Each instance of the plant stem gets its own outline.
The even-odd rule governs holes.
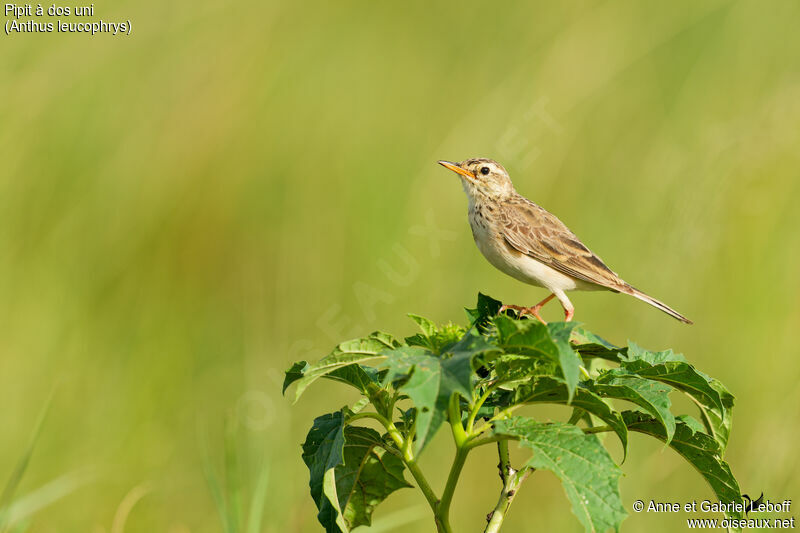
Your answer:
[[[511,436],[505,435],[496,435],[480,439],[473,438],[468,441],[465,446],[470,450],[476,447],[497,442],[507,441],[512,440],[518,440],[518,437]]]
[[[496,388],[496,385],[487,386],[487,388],[483,395],[479,398],[472,408],[469,414],[466,425],[466,433],[471,434],[474,426],[474,422],[478,412],[482,406]]]
[[[403,454],[403,459],[426,499],[434,514],[436,514],[439,502],[439,499],[434,492],[418,465],[413,455],[410,444],[405,446],[402,437],[392,422],[389,422],[387,429],[391,437]]]
[[[510,506],[521,485],[533,471],[533,468],[527,466],[519,471],[514,470],[510,463],[510,457],[508,445],[508,440],[498,440],[497,442],[499,461],[498,467],[503,486],[500,497],[497,504],[491,513],[487,517],[488,522],[484,533],[497,533],[507,515]],[[491,439],[482,439],[488,441]]]
[[[516,495],[521,485],[534,470],[528,466],[519,471],[515,471],[509,467],[503,489],[497,504],[489,516],[489,521],[483,533],[497,533],[507,515],[508,510]]]
[[[354,415],[349,418],[348,423],[352,422],[359,419],[370,418],[377,420],[385,427],[389,435],[397,447],[402,453],[402,458],[424,495],[435,515],[439,504],[439,499],[430,486],[418,465],[412,453],[410,443],[405,442],[402,435],[392,421],[377,413],[367,412]]]
[[[524,405],[525,404],[516,404],[518,405],[513,405],[496,414],[488,420],[476,430],[472,431],[471,434],[473,438],[478,435],[492,428],[492,425],[495,421],[506,418],[516,409]]]
[[[505,486],[508,480],[509,471],[511,470],[509,449],[507,440],[502,440],[497,442],[499,461],[498,467],[500,474],[501,480]]]
[[[615,429],[610,426],[604,425],[606,426],[599,426],[587,428],[583,428],[583,432],[587,434],[599,433],[613,431]]]
[[[470,449],[468,445],[469,437],[461,423],[461,414],[459,398],[457,394],[453,394],[450,399],[448,410],[448,417],[456,447],[456,452],[441,499],[435,511],[437,527],[442,533],[451,533],[452,529],[449,519],[449,511],[456,486]]]
[[[415,460],[407,460],[406,458],[405,462],[408,468],[426,499],[434,514],[436,514],[438,509],[439,499],[433,491]]]
[[[417,483],[433,512],[436,516],[439,504],[439,499],[436,495],[422,472],[413,455],[410,443],[404,445],[402,438],[393,423],[389,422],[392,429],[387,428],[388,431],[398,448],[402,450],[403,456],[403,460]],[[399,441],[395,438],[395,434],[399,437]],[[437,519],[437,528],[439,526]]]
[[[469,437],[461,423],[461,416],[460,403],[458,395],[454,393],[450,399],[448,409],[448,417],[455,443],[458,449],[470,438]]]
[[[445,531],[450,531],[449,514],[450,506],[458,480],[466,460],[469,450],[463,447],[457,449],[456,453],[446,484],[442,497],[437,510],[437,515],[445,527]]]
[[[363,412],[352,415],[346,419],[348,424],[360,419],[371,418],[379,421],[382,425],[388,429],[388,427],[391,423],[388,419],[381,415],[377,413],[369,412]]]

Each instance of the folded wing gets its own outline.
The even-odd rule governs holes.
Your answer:
[[[501,229],[504,238],[510,247],[539,261],[566,275],[616,291],[625,290],[629,286],[596,255],[587,248],[557,217],[535,204],[519,196],[506,204],[500,215]]]

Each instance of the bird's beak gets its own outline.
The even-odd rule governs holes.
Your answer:
[[[473,180],[475,179],[475,175],[469,171],[464,169],[460,167],[456,164],[448,161],[440,160],[438,163],[448,169],[466,177]]]

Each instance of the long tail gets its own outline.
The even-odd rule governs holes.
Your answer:
[[[625,290],[621,291],[633,296],[638,299],[647,303],[653,306],[680,321],[687,324],[693,324],[693,322],[662,302],[646,294],[631,286],[628,286],[630,290]]]

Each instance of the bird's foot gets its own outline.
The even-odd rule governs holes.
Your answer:
[[[502,305],[498,312],[498,314],[502,313],[508,310],[513,310],[521,314],[526,308],[521,306],[511,305],[503,304],[505,305]]]
[[[520,319],[527,314],[532,315],[539,320],[543,325],[548,323],[540,316],[539,312],[541,308],[541,305],[537,305],[532,307],[528,307],[512,305],[502,305],[498,313],[502,313],[507,310],[513,310],[517,312]]]

